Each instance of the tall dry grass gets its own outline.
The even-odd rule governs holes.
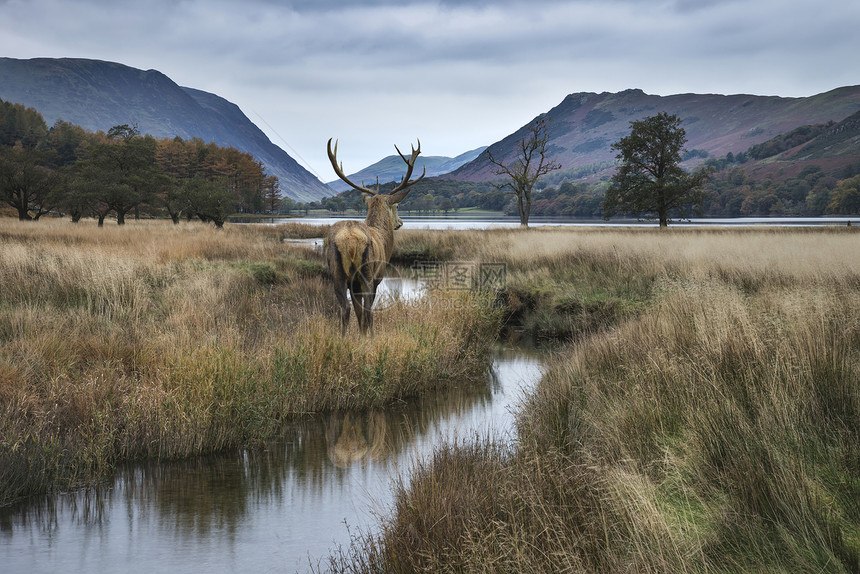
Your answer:
[[[394,514],[382,524],[380,536],[358,536],[352,546],[333,555],[329,569],[344,572],[860,572],[860,252],[857,233],[833,230],[681,230],[670,232],[522,232],[523,256],[508,253],[509,261],[543,261],[527,272],[556,278],[567,272],[562,262],[591,261],[598,276],[625,282],[629,265],[653,276],[648,304],[613,327],[592,332],[553,357],[549,371],[519,412],[517,444],[454,444],[442,449],[399,489]],[[500,254],[518,235],[491,237],[481,248]]]
[[[855,269],[855,252],[845,245],[858,237],[856,230],[843,228],[709,228],[675,229],[664,235],[647,228],[578,228],[543,227],[530,229],[496,229],[485,231],[400,230],[394,257],[401,266],[408,267],[415,261],[438,260],[504,263],[508,269],[506,287],[500,294],[510,321],[538,338],[557,340],[570,340],[617,323],[642,311],[667,279],[715,274],[746,292],[753,292],[764,282],[818,281],[822,277],[838,280]]]
[[[341,338],[336,324],[334,298],[320,254],[283,244],[284,229],[259,226],[229,226],[219,231],[203,225],[136,221],[120,228],[101,228],[84,222],[50,221],[27,223],[0,221],[0,500],[98,480],[108,475],[119,461],[141,458],[173,458],[262,443],[278,432],[285,418],[328,409],[373,407],[473,376],[487,367],[488,346],[499,326],[488,297],[464,295],[468,299],[430,306],[399,304],[378,312],[378,336]]]

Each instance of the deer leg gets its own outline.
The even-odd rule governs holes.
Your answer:
[[[345,284],[336,283],[334,288],[336,299],[340,308],[341,314],[342,336],[345,336],[347,331],[349,321],[350,311],[349,301],[347,299],[346,288]]]
[[[369,330],[371,335],[373,335],[373,312],[372,308],[375,300],[378,282],[374,281],[372,284],[368,285],[368,293],[365,294],[364,302],[364,309],[365,321]]]
[[[362,300],[363,302],[364,295],[359,292],[353,292],[353,297],[352,302],[355,312],[357,320],[360,330],[360,332],[364,333],[366,329],[366,316],[364,312],[363,305]]]
[[[365,325],[366,319],[363,306],[363,301],[365,297],[364,289],[359,281],[355,281],[352,285],[350,291],[352,298],[352,303],[360,330],[360,332],[364,333],[366,329]]]

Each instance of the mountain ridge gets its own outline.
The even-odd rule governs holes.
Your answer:
[[[0,57],[0,99],[25,105],[40,111],[49,126],[59,119],[80,125],[90,131],[107,131],[117,124],[136,124],[141,132],[159,138],[165,137],[198,138],[224,146],[229,146],[251,154],[266,167],[268,173],[278,177],[283,194],[298,201],[315,201],[332,194],[331,190],[269,139],[235,104],[219,96],[200,90],[181,86],[158,70],[141,70],[119,63],[78,58],[38,58],[27,60]]]
[[[702,94],[650,95],[637,88],[614,93],[581,92],[568,95],[556,106],[538,117],[548,117],[549,123],[548,156],[562,164],[562,171],[579,170],[593,179],[606,175],[614,168],[615,154],[611,149],[611,144],[630,133],[630,122],[664,111],[679,116],[687,135],[687,149],[703,152],[692,164],[708,157],[717,157],[746,151],[752,145],[761,143],[800,126],[839,121],[860,110],[860,86],[846,86],[809,97],[793,98],[773,96]],[[484,153],[473,161],[442,177],[448,179],[471,181],[489,181],[497,177]],[[526,133],[527,125],[488,147],[496,158],[512,161],[516,145]]]
[[[234,104],[219,96],[201,90],[180,86],[158,70],[139,70],[119,63],[75,58],[18,60],[0,57],[0,98],[38,109],[50,126],[59,118],[93,131],[106,131],[115,125],[136,123],[141,132],[158,137],[198,138],[253,154],[280,182],[285,196],[304,202],[316,201],[348,188],[338,180],[325,185],[274,143]],[[705,94],[650,95],[636,88],[615,92],[580,92],[569,94],[558,105],[537,116],[549,118],[549,157],[563,166],[547,179],[592,182],[607,177],[616,167],[611,145],[629,133],[630,122],[663,111],[680,116],[687,135],[687,149],[693,151],[685,165],[690,166],[705,160],[738,153],[802,126],[838,123],[860,110],[860,86],[845,86],[807,97]],[[790,162],[801,163],[824,159],[831,170],[838,170],[843,163],[860,160],[860,141],[852,137],[827,144],[824,134],[806,146],[757,163],[756,171],[773,170],[775,165],[787,173],[798,170]],[[484,183],[498,178],[481,147],[452,158],[421,156],[415,169],[427,169],[429,177]],[[395,154],[349,175],[353,181],[371,183],[399,180],[403,173],[403,161]],[[517,143],[526,133],[528,124],[489,146],[495,158],[512,161]]]

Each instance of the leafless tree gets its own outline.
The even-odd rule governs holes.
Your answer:
[[[506,182],[492,185],[501,190],[510,189],[516,196],[521,225],[528,226],[532,197],[532,190],[540,177],[550,172],[561,168],[561,164],[547,159],[547,145],[549,138],[547,126],[549,119],[545,116],[541,116],[527,126],[525,135],[516,145],[516,152],[513,160],[506,165],[503,158],[496,159],[488,147],[487,154],[488,159],[495,167],[494,174],[508,177]]]

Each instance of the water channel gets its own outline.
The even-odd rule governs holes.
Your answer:
[[[513,411],[521,397],[540,379],[541,368],[536,354],[521,348],[498,347],[485,379],[378,411],[329,414],[301,420],[285,428],[281,437],[264,450],[237,452],[177,462],[133,464],[119,470],[112,480],[95,488],[35,498],[0,507],[0,573],[13,574],[120,572],[151,574],[155,572],[303,572],[327,557],[332,549],[349,543],[350,533],[372,530],[393,501],[393,478],[407,475],[417,460],[429,456],[440,442],[488,435],[510,441],[513,431]],[[419,296],[415,286],[401,281],[387,283],[381,298]]]

